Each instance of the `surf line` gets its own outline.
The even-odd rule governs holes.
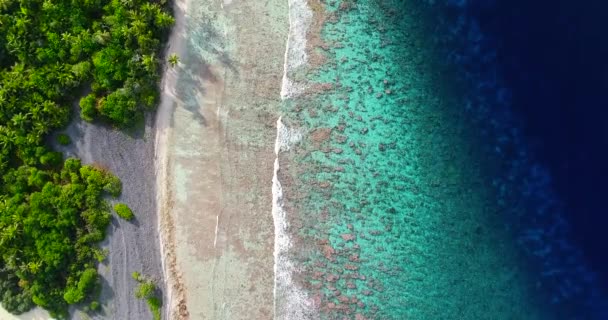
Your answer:
[[[291,127],[280,116],[277,121],[277,133],[275,143],[275,157],[272,181],[272,214],[274,225],[274,281],[273,298],[274,320],[287,320],[296,319],[300,320],[317,319],[316,311],[311,300],[306,293],[293,281],[293,274],[297,271],[297,267],[289,258],[288,253],[292,246],[291,240],[288,231],[288,214],[284,207],[284,190],[279,179],[280,165],[281,160],[280,154],[287,151],[301,140],[302,136],[301,130]],[[296,97],[303,92],[304,83],[298,83],[289,78],[290,73],[301,67],[306,67],[307,62],[306,43],[306,35],[313,17],[312,11],[308,5],[307,0],[288,0],[289,30],[286,43],[284,66],[280,97],[283,102]]]

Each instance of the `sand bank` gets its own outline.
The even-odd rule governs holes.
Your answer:
[[[180,0],[175,3],[176,24],[170,39],[169,53],[178,53],[181,61],[179,66],[169,70],[165,75],[157,125],[156,158],[162,252],[167,280],[170,319],[273,319],[273,256],[272,183],[277,112],[279,108],[285,46],[288,29],[286,1],[272,0],[266,2],[238,1]]]

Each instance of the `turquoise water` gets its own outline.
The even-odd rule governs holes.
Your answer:
[[[417,1],[379,1],[361,2],[336,1],[323,6],[328,19],[322,30],[324,45],[315,50],[327,59],[319,68],[309,67],[307,75],[309,88],[315,88],[314,93],[287,100],[283,107],[283,118],[286,123],[305,132],[304,139],[285,156],[289,165],[282,166],[288,212],[295,212],[289,219],[293,241],[298,246],[291,257],[301,269],[295,277],[327,319],[555,319],[543,306],[544,292],[519,248],[516,239],[503,218],[504,210],[492,185],[492,175],[499,159],[490,154],[465,108],[465,96],[453,70],[444,63],[432,33],[437,12]]]

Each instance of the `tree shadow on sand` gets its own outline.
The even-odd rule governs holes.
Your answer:
[[[176,43],[182,43],[184,54],[180,58],[180,65],[174,67],[177,77],[173,99],[172,108],[176,107],[176,101],[180,102],[184,110],[188,111],[197,122],[205,127],[209,124],[201,112],[202,99],[208,95],[205,88],[210,84],[220,86],[227,76],[238,76],[238,71],[236,67],[236,62],[227,51],[227,40],[221,31],[216,28],[212,22],[215,18],[201,10],[194,10],[187,15],[183,12],[177,13],[185,17],[183,34],[177,35]],[[172,48],[168,48],[168,52],[172,52]],[[212,66],[220,66],[213,69]]]

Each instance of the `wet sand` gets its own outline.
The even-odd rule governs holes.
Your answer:
[[[286,39],[288,30],[287,2],[276,0],[262,2],[238,1],[180,0],[176,2],[176,25],[170,38],[169,53],[178,53],[181,63],[166,73],[163,83],[161,104],[157,118],[156,158],[162,252],[169,296],[168,319],[272,319],[274,278],[272,200],[271,192],[276,132]]]

